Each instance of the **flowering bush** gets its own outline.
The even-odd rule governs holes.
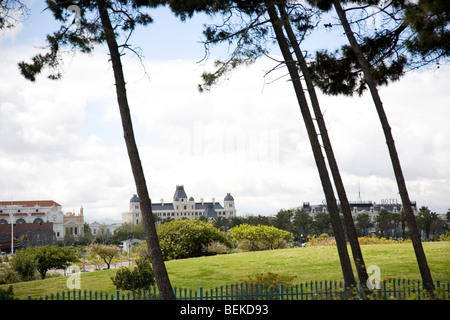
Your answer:
[[[234,241],[239,243],[238,249],[245,251],[254,251],[278,249],[288,247],[288,243],[292,238],[292,233],[274,227],[263,225],[254,226],[246,224],[241,224],[231,229],[231,234]]]
[[[381,244],[388,244],[403,243],[404,241],[403,239],[393,240],[392,238],[388,239],[381,237],[383,238],[373,237],[358,237],[359,244],[362,245]]]
[[[329,236],[328,234],[324,233],[318,236],[316,235],[311,236],[313,237],[308,237],[309,239],[306,245],[306,247],[321,246],[336,246],[336,241]]]

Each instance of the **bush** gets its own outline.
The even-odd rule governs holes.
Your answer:
[[[4,289],[0,288],[0,300],[1,300],[13,299],[13,286],[11,285],[6,289]]]
[[[231,229],[231,233],[234,241],[238,242],[239,244],[238,248],[243,251],[255,251],[288,248],[288,243],[292,238],[291,233],[274,227],[263,225],[253,226],[246,224],[241,224]]]
[[[5,264],[0,264],[0,285],[4,284],[8,284],[15,283],[23,281],[22,280],[21,276],[10,266]]]
[[[442,241],[450,241],[450,231],[446,231],[445,233],[440,235],[439,240]]]
[[[16,252],[11,260],[10,264],[12,268],[20,277],[21,281],[29,281],[34,280],[37,269],[37,262],[35,257],[31,251],[23,249]]]
[[[128,268],[122,268],[118,270],[115,276],[111,277],[112,282],[116,286],[117,290],[130,290],[134,291],[143,288],[148,287],[155,284],[155,280],[153,271],[151,263],[148,259],[142,259],[140,258],[136,260],[136,266],[131,270]]]
[[[203,251],[209,254],[214,255],[221,254],[225,254],[230,253],[230,248],[226,245],[220,242],[217,242],[217,241],[203,246]]]
[[[324,233],[318,236],[314,235],[311,237],[309,239],[306,245],[306,247],[317,246],[336,246],[336,241],[329,236],[328,234]]]
[[[248,279],[243,281],[244,285],[240,287],[237,287],[238,293],[249,296],[249,298],[253,298],[257,295],[264,297],[265,293],[280,294],[280,285],[283,285],[284,289],[288,289],[292,287],[292,282],[297,276],[282,275],[270,272],[266,273],[261,273],[257,274],[253,277],[248,276]]]
[[[383,237],[379,238],[375,237],[358,237],[358,241],[360,245],[364,245],[381,244],[392,244],[405,242],[403,240],[399,240],[387,239]]]
[[[192,220],[182,220],[172,221],[159,226],[157,231],[163,256],[165,260],[178,259],[202,256],[212,254],[206,250],[208,245],[214,242],[219,242],[231,249],[231,243],[225,233],[216,228],[210,223],[196,219]]]

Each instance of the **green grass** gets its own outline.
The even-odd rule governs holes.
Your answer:
[[[196,290],[200,287],[207,289],[244,280],[259,273],[271,271],[275,273],[287,275],[297,275],[293,283],[299,283],[307,281],[334,280],[343,280],[336,247],[310,247],[291,249],[241,253],[168,261],[166,264],[171,282],[173,286]],[[376,265],[380,267],[382,279],[393,278],[420,279],[419,271],[411,243],[398,244],[366,245],[361,246],[366,265]],[[443,282],[450,282],[450,242],[423,243],[423,245],[434,280],[439,280]],[[13,284],[15,298],[26,299],[29,294],[35,298],[66,290],[67,277],[58,277],[49,279]],[[113,293],[115,288],[110,279],[118,269],[85,273],[81,274],[81,289]]]

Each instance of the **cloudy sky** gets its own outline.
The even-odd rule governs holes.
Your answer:
[[[274,214],[281,209],[299,206],[305,201],[321,203],[324,198],[310,146],[291,84],[285,76],[287,70],[279,70],[263,77],[275,64],[271,59],[262,59],[252,66],[240,68],[208,93],[200,94],[196,88],[202,72],[209,69],[214,58],[198,64],[204,54],[201,38],[202,24],[209,21],[202,17],[181,24],[167,10],[159,9],[154,14],[155,23],[136,34],[131,43],[142,48],[147,76],[139,60],[130,53],[123,57],[128,94],[136,137],[152,201],[171,201],[177,184],[184,184],[188,197],[222,200],[228,191],[234,196],[238,214]],[[18,72],[17,62],[30,59],[44,43],[45,35],[55,29],[55,25],[40,3],[30,3],[30,18],[11,32],[2,33],[0,44],[0,200],[35,200],[52,199],[61,204],[64,211],[78,211],[83,205],[87,221],[111,219],[119,221],[135,189],[121,128],[112,72],[105,48],[100,46],[92,55],[69,55],[64,58],[63,80],[51,81],[41,76],[35,84],[24,80]],[[392,128],[411,199],[439,213],[445,213],[450,206],[450,90],[450,65],[409,73],[400,82],[379,89]],[[379,201],[388,198],[400,200],[383,134],[370,95],[347,98],[318,95],[349,199],[357,200],[360,187],[362,200]],[[310,50],[329,44],[330,34],[324,33],[305,44]]]

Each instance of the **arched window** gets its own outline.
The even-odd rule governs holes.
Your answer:
[[[42,224],[44,222],[41,218],[37,218],[32,222],[34,223],[38,223]]]

